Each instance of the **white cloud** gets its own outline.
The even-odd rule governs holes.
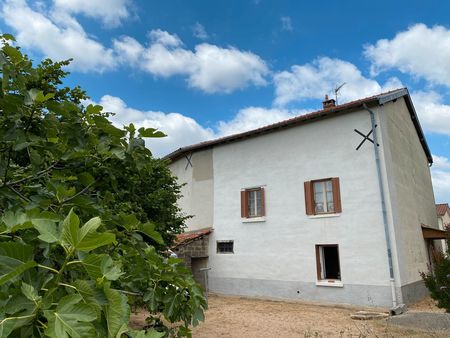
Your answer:
[[[114,69],[120,64],[127,64],[159,77],[182,76],[186,77],[188,85],[208,93],[229,93],[251,85],[262,86],[267,84],[266,78],[270,73],[267,65],[260,57],[250,52],[231,47],[224,48],[205,43],[197,45],[194,50],[185,48],[182,41],[177,35],[158,29],[148,32],[149,46],[144,46],[131,36],[123,36],[112,41],[112,48],[106,47],[87,33],[73,15],[77,13],[98,17],[110,24],[115,24],[130,14],[125,10],[130,0],[115,0],[105,6],[105,13],[101,12],[95,1],[78,0],[73,2],[64,0],[56,0],[55,5],[49,9],[44,4],[39,2],[32,7],[24,0],[6,0],[0,7],[3,20],[14,32],[18,42],[22,47],[36,51],[55,60],[74,58],[70,69],[85,72],[101,72]],[[103,5],[105,0],[100,0]]]
[[[433,155],[433,166],[441,170],[450,170],[450,163],[449,159],[443,156]]]
[[[202,40],[206,40],[210,37],[209,36],[205,29],[203,25],[198,22],[196,22],[196,23],[192,28],[193,33],[194,37],[195,37]]]
[[[289,31],[293,31],[292,21],[291,17],[287,16],[284,16],[280,18],[282,27],[282,30]]]
[[[386,39],[378,40],[375,45],[369,45],[365,47],[365,55],[372,61],[372,73],[376,74],[381,71],[395,68],[404,73],[411,74],[418,77],[423,78],[434,84],[441,84],[450,87],[450,30],[442,26],[435,26],[430,28],[423,24],[417,24],[410,27],[405,31],[399,33],[391,40]]]
[[[149,33],[152,43],[147,47],[139,46],[137,41],[126,36],[114,41],[115,46],[120,46],[124,50],[128,50],[127,44],[131,42],[133,51],[141,51],[139,57],[132,53],[130,60],[134,62],[136,66],[156,76],[167,77],[177,75],[186,76],[190,87],[196,88],[208,93],[229,93],[235,90],[244,88],[250,85],[262,86],[267,84],[265,77],[269,74],[269,70],[265,62],[258,56],[250,52],[239,50],[233,47],[223,48],[212,44],[204,43],[197,45],[194,51],[184,48],[181,40],[176,36],[160,30],[154,30]]]
[[[220,121],[215,125],[214,129],[205,127],[201,125],[193,119],[179,113],[167,113],[149,110],[148,111],[135,109],[128,106],[121,98],[109,95],[104,95],[98,103],[104,107],[104,111],[108,111],[116,114],[111,117],[112,122],[116,125],[121,127],[132,123],[137,127],[157,128],[168,135],[166,138],[146,139],[146,144],[152,151],[155,156],[163,156],[181,147],[212,139],[246,131],[287,119],[307,112],[302,110],[291,111],[286,109],[271,109],[259,107],[249,107],[242,109],[229,121]],[[96,102],[88,101],[87,104]]]
[[[323,99],[326,93],[334,98],[333,91],[335,87],[345,82],[346,84],[340,91],[339,101],[342,102],[353,100],[372,95],[391,89],[401,87],[401,82],[396,78],[390,78],[383,87],[376,81],[372,79],[364,77],[356,66],[349,62],[338,59],[333,59],[326,57],[319,57],[312,62],[302,65],[296,65],[292,66],[290,71],[282,71],[274,75],[275,91],[276,96],[274,103],[279,106],[285,105],[291,102],[299,101],[307,99]]]
[[[219,121],[217,127],[219,136],[222,136],[234,134],[254,129],[277,122],[299,115],[306,113],[306,110],[302,110],[272,109],[257,107],[246,107],[248,108],[241,109],[231,121]]]
[[[433,155],[434,164],[431,169],[432,174],[433,186],[435,194],[435,198],[437,203],[446,203],[450,202],[450,163],[448,158],[441,156]]]
[[[108,27],[115,27],[121,24],[122,21],[130,17],[131,0],[53,0],[56,10],[72,14],[82,14],[94,18],[99,19]]]
[[[437,93],[433,91],[423,92],[425,91],[418,91],[411,94],[414,104],[416,110],[421,124],[426,131],[443,134],[450,136],[450,106],[443,103],[443,98]]]
[[[116,64],[113,51],[87,35],[87,34],[75,19],[64,13],[57,15],[54,13],[47,14],[31,9],[24,0],[13,0],[4,2],[1,8],[1,12],[4,22],[15,31],[17,40],[22,47],[35,49],[53,59],[57,60],[73,58],[72,69],[76,69],[83,72],[93,71],[100,72],[114,68]]]
[[[144,47],[136,40],[133,37],[125,36],[120,38],[113,41],[113,47],[117,55],[118,60],[124,62],[128,62],[135,65],[140,61],[141,56],[144,51]]]
[[[193,119],[178,113],[165,113],[157,111],[142,111],[128,107],[122,99],[110,95],[106,95],[101,98],[99,104],[103,106],[105,111],[110,111],[117,114],[110,119],[118,126],[128,125],[130,123],[134,123],[136,127],[157,128],[169,136],[155,139],[150,138],[146,139],[146,143],[155,156],[163,156],[183,146],[214,138],[213,131],[200,125]]]
[[[153,43],[162,45],[166,47],[178,47],[183,45],[183,44],[179,37],[175,34],[171,34],[166,31],[164,31],[160,29],[156,29],[149,32],[148,35]]]

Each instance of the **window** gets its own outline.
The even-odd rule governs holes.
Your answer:
[[[306,214],[310,215],[314,215],[334,213],[340,213],[342,210],[340,196],[340,191],[339,178],[330,178],[318,180],[308,181],[304,183],[305,193],[305,198]]]
[[[258,188],[246,189],[241,191],[241,217],[244,218],[262,217],[265,216],[265,199],[264,188],[260,187]]]
[[[229,241],[218,241],[216,242],[217,246],[217,253],[234,253],[234,242],[231,240],[227,240]]]
[[[334,212],[333,192],[331,180],[327,180],[323,181],[315,181],[313,182],[315,214],[324,213]]]
[[[331,282],[338,280],[341,280],[338,245],[316,245],[316,254],[317,274],[317,278],[319,281],[324,280]]]

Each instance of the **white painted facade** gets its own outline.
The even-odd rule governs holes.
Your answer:
[[[443,214],[445,215],[438,215],[438,221],[439,229],[444,230],[446,230],[446,225],[447,227],[450,223],[450,209],[446,209],[448,210]],[[447,249],[447,245],[446,240],[441,240],[441,246],[445,254],[445,250]]]
[[[443,216],[439,216],[438,218],[439,228],[443,230],[445,229],[445,225],[450,224],[450,213],[447,211]]]
[[[373,144],[366,141],[359,150],[354,149],[363,139],[354,129],[367,133],[372,129],[369,113],[362,109],[355,111],[223,144],[192,152],[189,165],[186,157],[177,158],[170,166],[173,173],[184,185],[180,205],[186,214],[196,215],[188,222],[189,230],[211,227],[215,228],[209,238],[209,290],[218,293],[274,298],[297,299],[390,307],[392,303],[386,240],[384,230],[381,198]],[[398,303],[409,302],[423,294],[419,272],[427,269],[427,251],[421,231],[421,223],[434,227],[438,227],[428,162],[403,98],[371,108],[377,120],[379,148],[388,224],[392,242],[396,297]],[[304,181],[339,176],[342,212],[338,214],[307,216],[305,210]],[[321,283],[317,281],[315,245],[337,244],[339,248],[341,282]],[[240,189],[261,186],[265,188],[265,217],[254,220],[242,219],[240,208]],[[234,240],[234,254],[218,254],[215,241]]]

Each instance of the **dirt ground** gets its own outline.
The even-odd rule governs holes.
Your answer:
[[[272,337],[375,337],[450,337],[450,332],[434,331],[423,331],[390,325],[385,319],[360,321],[351,319],[350,314],[363,309],[350,307],[321,305],[297,302],[275,301],[211,295],[209,299],[209,308],[206,312],[206,321],[193,329],[193,338],[240,337],[251,338]],[[408,308],[412,311],[441,312],[431,299],[426,299]],[[130,324],[138,326],[144,317],[142,313],[133,317]]]

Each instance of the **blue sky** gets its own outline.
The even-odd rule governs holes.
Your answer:
[[[22,47],[36,62],[47,56],[56,60],[73,58],[67,85],[80,85],[87,90],[91,100],[118,114],[113,118],[117,124],[135,123],[140,126],[156,127],[168,133],[168,138],[147,142],[155,155],[163,155],[181,146],[250,129],[320,108],[325,93],[331,94],[335,86],[344,82],[339,99],[341,103],[399,87],[408,86],[435,160],[432,172],[437,203],[450,201],[450,17],[450,2],[429,0],[364,2],[360,1],[321,1],[316,2],[252,0],[207,1],[59,0],[48,1],[0,0],[0,31],[14,34]]]

